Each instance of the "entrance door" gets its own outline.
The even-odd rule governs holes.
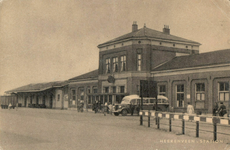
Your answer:
[[[51,94],[50,99],[49,103],[50,101],[49,105],[51,109],[52,108],[53,102],[53,98]]]
[[[27,107],[27,97],[25,97],[24,106]]]
[[[39,102],[39,96],[36,96],[36,104],[40,103]]]

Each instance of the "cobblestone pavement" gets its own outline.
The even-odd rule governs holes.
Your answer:
[[[165,125],[163,125],[164,120],[161,120],[160,130],[156,128],[155,122],[151,122],[151,126],[149,129],[147,126],[146,118],[144,118],[144,125],[140,127],[139,116],[119,116],[107,115],[105,116],[101,113],[96,114],[89,111],[89,112],[78,113],[77,111],[44,109],[18,108],[18,111],[14,110],[0,110],[0,149],[7,150],[44,150],[42,149],[49,150],[57,149],[78,150],[93,150],[97,149],[104,150],[140,150],[176,150],[187,149],[185,150],[207,149],[230,150],[230,146],[227,140],[218,135],[218,142],[216,143],[212,141],[212,133],[207,136],[202,136],[207,134],[205,133],[200,133],[200,138],[195,138],[195,132],[193,131],[185,130],[185,135],[180,135],[181,127],[173,127],[172,132],[168,132],[167,120],[165,120]],[[182,122],[173,120],[173,125],[178,125]],[[186,125],[193,126],[194,122],[186,123]],[[204,126],[203,129],[208,129],[209,127]],[[228,129],[223,128],[223,131],[230,130]],[[221,130],[219,126],[217,130]],[[211,125],[209,129],[213,128]]]

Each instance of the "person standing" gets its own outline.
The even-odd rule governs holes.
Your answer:
[[[132,117],[135,109],[135,106],[133,102],[130,103],[130,109]]]
[[[77,104],[77,111],[80,112],[80,99],[78,99]]]
[[[83,112],[84,110],[83,109],[84,105],[84,101],[82,99],[80,102],[80,111]]]
[[[194,113],[194,109],[193,105],[190,104],[190,102],[188,102],[187,111],[188,115],[190,115]]]
[[[213,116],[216,116],[217,115],[217,111],[219,107],[218,105],[218,101],[217,103],[216,101],[213,109]]]
[[[98,101],[96,101],[94,106],[94,110],[96,114],[98,111],[98,105],[99,105]]]
[[[12,107],[12,104],[10,102],[8,107],[9,111]]]
[[[18,107],[18,103],[16,103],[16,108],[15,108],[17,112]]]
[[[112,116],[113,106],[110,102],[108,106],[109,110],[109,112]]]
[[[107,101],[104,105],[104,115],[105,117],[108,110],[108,108]]]
[[[218,115],[222,117],[227,113],[226,108],[226,106],[222,103],[224,102],[220,102],[220,106],[217,111],[218,114],[220,114]]]

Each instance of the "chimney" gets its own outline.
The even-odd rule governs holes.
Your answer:
[[[164,25],[163,32],[163,33],[168,34],[170,34],[170,30],[168,25]]]
[[[132,27],[132,32],[134,32],[138,30],[138,26],[136,21],[134,21]]]

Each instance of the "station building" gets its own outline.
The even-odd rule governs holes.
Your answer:
[[[213,106],[215,102],[223,102],[229,110],[229,96],[230,68],[230,49],[199,54],[199,49],[200,43],[175,36],[170,34],[170,29],[165,25],[162,32],[145,27],[138,29],[138,23],[134,22],[130,33],[121,36],[114,39],[98,45],[99,53],[99,68],[95,70],[68,80],[60,87],[53,87],[52,90],[62,90],[62,94],[61,99],[67,103],[54,108],[60,108],[77,109],[78,100],[84,100],[87,108],[91,107],[95,100],[98,100],[102,103],[108,102],[113,103],[120,103],[122,98],[127,95],[134,94],[140,94],[140,80],[153,80],[157,82],[158,90],[158,94],[168,96],[170,103],[170,110],[178,112],[182,112],[186,111],[188,101],[194,106],[195,110],[207,113],[212,113]],[[56,101],[58,94],[53,94]]]

